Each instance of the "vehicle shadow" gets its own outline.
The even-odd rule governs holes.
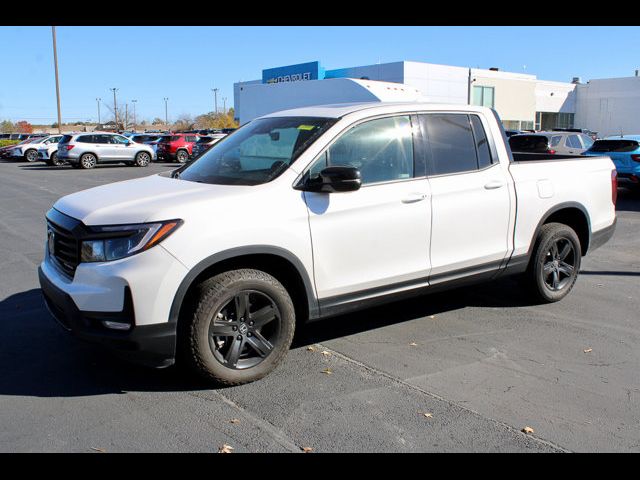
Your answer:
[[[640,212],[640,190],[633,190],[625,188],[619,188],[617,194],[616,211],[623,211]]]
[[[0,303],[0,395],[48,397],[68,397],[98,395],[136,391],[180,391],[209,390],[216,387],[201,381],[175,367],[157,370],[136,365],[120,359],[107,349],[80,341],[65,332],[52,318],[46,309],[39,289],[33,289],[10,296]],[[311,344],[396,324],[420,319],[427,316],[471,306],[512,307],[530,304],[514,281],[507,279],[491,284],[433,294],[369,309],[356,313],[313,322],[299,328],[292,348],[300,348]]]

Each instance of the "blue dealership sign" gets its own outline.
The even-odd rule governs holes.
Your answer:
[[[262,83],[268,83],[266,84],[286,82],[301,81],[323,79],[325,75],[325,69],[320,66],[318,61],[267,69],[262,71]]]

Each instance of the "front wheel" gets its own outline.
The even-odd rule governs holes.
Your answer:
[[[249,269],[240,269],[219,274],[207,280],[198,286],[194,307],[183,329],[179,339],[186,363],[201,376],[208,380],[225,385],[237,385],[258,380],[274,370],[286,355],[292,342],[295,328],[295,310],[289,294],[279,281],[265,272]]]
[[[46,163],[52,166],[61,166],[65,164],[65,162],[61,160],[58,159],[57,152],[53,152],[50,156],[49,160]]]
[[[581,260],[581,247],[580,242],[574,230],[566,225],[558,223],[549,223],[542,227],[537,239],[529,268],[526,274],[527,283],[535,297],[542,302],[549,303],[558,301],[565,297],[572,289],[577,279]]]
[[[151,156],[146,152],[140,152],[136,155],[135,160],[135,165],[139,167],[146,167],[150,164]]]
[[[33,149],[30,149],[25,152],[25,159],[29,162],[33,162],[37,161],[38,157],[37,151]]]

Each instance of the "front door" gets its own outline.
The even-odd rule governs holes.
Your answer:
[[[303,193],[308,209],[313,251],[315,285],[321,308],[334,306],[383,294],[425,285],[429,271],[430,199],[429,185],[424,174],[424,162],[414,162],[414,131],[419,131],[409,115],[368,120],[349,129],[319,156],[308,171],[312,178],[327,166],[347,165],[358,168],[362,176],[362,186],[358,191],[342,193]]]

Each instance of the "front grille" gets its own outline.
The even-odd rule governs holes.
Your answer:
[[[58,267],[66,274],[70,277],[73,277],[80,259],[79,245],[78,241],[71,232],[50,221],[47,221],[49,236],[53,234],[53,242],[49,241],[49,252]],[[53,246],[53,253],[51,247],[51,246]]]

